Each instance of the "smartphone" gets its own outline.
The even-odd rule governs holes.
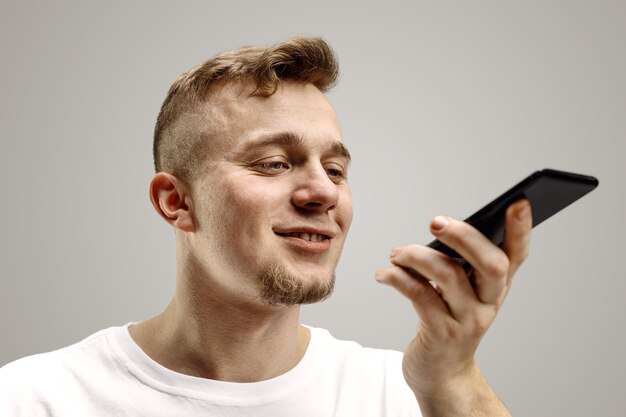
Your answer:
[[[597,179],[591,176],[549,169],[544,169],[533,173],[465,220],[477,229],[498,246],[502,245],[504,237],[505,219],[505,212],[509,205],[517,200],[525,198],[529,200],[532,210],[533,228],[596,188],[599,183]],[[433,240],[428,246],[456,259],[463,264],[467,263],[458,253],[438,240]]]

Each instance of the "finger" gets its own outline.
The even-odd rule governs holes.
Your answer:
[[[509,268],[509,261],[505,253],[475,228],[467,223],[447,217],[436,216],[431,223],[431,231],[440,241],[456,251],[468,262],[472,265],[474,277],[475,291],[481,301],[488,304],[498,304],[506,287]]]
[[[513,275],[528,256],[530,244],[532,225],[532,211],[530,203],[524,199],[514,203],[507,209],[506,216],[506,223],[503,249],[509,259],[510,263],[509,274],[507,283],[509,286]]]
[[[459,263],[438,251],[424,246],[416,245],[411,245],[394,249],[391,256],[391,260],[394,265],[414,270],[427,279],[435,282],[439,293],[447,305],[452,315],[457,321],[461,321],[479,301],[464,270]]]
[[[442,299],[427,279],[418,275],[410,273],[406,269],[396,266],[378,269],[374,278],[379,282],[391,286],[411,301],[417,313],[423,322],[435,326],[445,317],[450,317],[450,312]]]

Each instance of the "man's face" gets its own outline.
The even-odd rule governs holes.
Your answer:
[[[342,144],[340,132],[334,111],[324,95],[313,85],[286,82],[269,98],[249,96],[249,85],[226,85],[210,103],[211,119],[216,121],[210,130],[209,156],[193,186],[194,214],[197,228],[191,239],[194,263],[214,293],[248,302],[252,300],[272,304],[293,304],[316,301],[330,294],[334,280],[334,273],[352,218],[351,198],[347,180],[349,157]]]

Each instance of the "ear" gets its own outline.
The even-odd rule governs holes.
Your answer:
[[[188,202],[188,189],[185,183],[173,175],[163,172],[158,172],[153,178],[150,185],[150,198],[153,205],[159,215],[167,222],[175,228],[185,232],[193,232],[195,229],[193,218]]]

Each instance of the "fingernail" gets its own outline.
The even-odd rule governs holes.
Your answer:
[[[398,247],[394,247],[396,248],[393,248],[390,254],[390,258],[394,258],[398,253],[400,250],[400,248]]]
[[[442,216],[438,216],[434,217],[431,223],[431,228],[435,231],[440,231],[449,224],[449,220],[446,218]]]
[[[520,207],[517,213],[517,218],[519,221],[523,221],[527,219],[530,214],[530,206],[528,203],[524,204],[523,204],[521,208]]]

